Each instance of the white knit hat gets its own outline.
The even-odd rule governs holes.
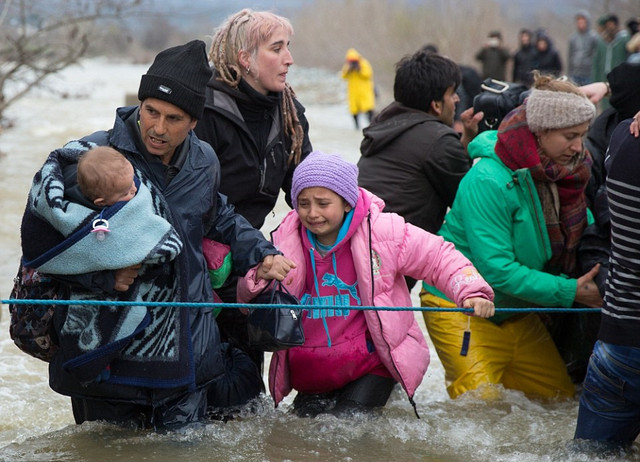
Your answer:
[[[549,129],[556,129],[572,127],[592,120],[596,113],[596,109],[593,103],[586,97],[575,93],[545,90],[533,89],[526,101],[526,119],[530,130],[535,133]]]

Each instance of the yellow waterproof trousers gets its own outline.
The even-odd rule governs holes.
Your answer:
[[[520,315],[508,319],[499,325],[485,319],[471,316],[458,312],[423,312],[424,320],[430,337],[445,370],[445,378],[449,395],[454,398],[470,390],[481,389],[490,384],[502,384],[505,388],[519,390],[531,397],[553,398],[574,396],[575,388],[567,372],[566,367],[558,351],[546,328],[537,315],[532,313]],[[455,307],[455,305],[422,289],[420,296],[422,307]],[[465,330],[470,330],[470,339],[467,356],[460,355]],[[492,397],[488,394],[483,396]]]

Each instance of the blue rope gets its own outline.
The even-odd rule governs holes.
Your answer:
[[[232,303],[215,303],[163,302],[117,301],[83,300],[59,300],[19,299],[1,299],[1,304],[31,304],[64,305],[72,304],[94,306],[138,306],[157,307],[216,308],[256,308],[260,309],[275,308],[286,308],[292,306],[284,304],[254,304]],[[600,312],[600,308],[578,308],[556,307],[535,308],[531,307],[523,308],[507,308],[495,308],[496,313],[577,313]],[[425,307],[397,307],[375,306],[349,306],[349,309],[358,310],[401,311],[420,311],[459,312],[470,313],[474,310],[469,308]],[[323,306],[322,309],[343,309],[344,306]]]

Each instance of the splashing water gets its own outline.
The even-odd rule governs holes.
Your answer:
[[[473,392],[451,401],[445,390],[443,369],[431,344],[432,363],[415,397],[421,419],[417,419],[404,393],[399,389],[394,390],[387,406],[373,415],[361,415],[340,419],[327,415],[312,419],[297,418],[288,412],[292,395],[275,410],[270,397],[264,396],[234,419],[225,423],[216,421],[168,434],[129,430],[100,423],[74,424],[69,398],[56,394],[48,388],[47,365],[20,352],[8,336],[8,311],[3,306],[0,327],[0,461],[91,461],[134,460],[159,461],[188,460],[192,462],[217,460],[232,461],[366,461],[380,460],[411,461],[543,461],[640,460],[639,446],[635,445],[625,452],[600,455],[587,451],[572,442],[578,406],[577,399],[545,403],[529,400],[521,393],[498,388],[493,400],[483,400]],[[20,257],[19,226],[31,179],[50,151],[72,139],[112,126],[116,107],[124,104],[125,93],[136,93],[140,77],[148,66],[92,59],[53,77],[49,85],[73,96],[65,99],[44,90],[35,92],[10,109],[8,115],[16,125],[0,135],[0,170],[4,173],[0,188],[2,219],[0,223],[0,294],[7,299]],[[311,128],[310,136],[315,149],[338,153],[357,163],[362,133],[355,130],[346,106],[343,83],[335,73],[293,68],[289,78],[306,110]],[[289,210],[282,198],[262,229],[266,234],[277,225]],[[420,304],[415,292],[413,296],[415,306]]]

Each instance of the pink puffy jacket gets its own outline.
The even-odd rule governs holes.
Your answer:
[[[405,222],[403,218],[394,213],[383,213],[384,201],[361,187],[359,199],[369,205],[369,213],[350,240],[362,306],[395,307],[412,307],[412,301],[403,276],[407,275],[436,287],[461,306],[464,299],[477,296],[493,300],[493,291],[468,260],[449,243],[437,236]],[[423,334],[412,311],[365,310],[366,322],[376,349],[384,365],[405,390],[411,400],[429,365],[429,350]],[[304,250],[299,231],[301,225],[296,211],[291,211],[273,234],[273,241],[277,248],[298,266],[287,275],[285,283],[291,293],[300,297],[304,289],[306,267]],[[289,379],[289,368],[286,351],[273,353],[269,375],[269,388],[276,405],[292,390]],[[255,267],[238,284],[238,302],[247,303],[265,287],[267,282],[263,280],[255,281]]]

